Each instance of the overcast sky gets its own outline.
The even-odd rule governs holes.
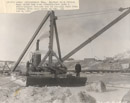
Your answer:
[[[80,8],[79,10],[67,11],[56,11],[56,13],[55,13],[58,17],[57,24],[61,46],[62,56],[66,55],[68,53],[80,44],[98,31],[122,13],[118,11],[118,8],[123,7],[129,7],[130,5],[130,0],[80,0]],[[41,21],[44,17],[47,11],[37,11],[39,12],[34,12],[30,14],[0,14],[0,60],[17,60],[20,55],[37,28]],[[129,14],[119,22],[112,27],[104,33],[99,37],[86,46],[74,55],[72,57],[76,59],[81,59],[85,58],[96,57],[100,59],[102,59],[105,57],[109,57],[125,51],[130,50],[130,14]],[[43,27],[39,34],[38,38],[42,36],[43,35],[45,35],[43,39],[41,40],[40,45],[41,50],[47,51],[48,46],[48,42],[49,24],[49,20]],[[91,14],[79,16],[72,17],[70,16],[62,16],[64,15],[88,13],[92,12],[91,13]],[[35,40],[29,52],[35,50]],[[30,57],[26,55],[24,59]],[[56,48],[53,49],[56,50]]]

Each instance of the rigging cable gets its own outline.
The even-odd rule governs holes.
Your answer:
[[[58,20],[66,19],[77,18],[83,17],[90,16],[100,15],[113,13],[117,13],[118,10],[114,10],[112,11],[107,12],[105,11],[101,11],[95,12],[97,11],[93,12],[89,12],[79,13],[73,14],[63,15],[59,15],[58,17],[59,19]]]
[[[59,17],[66,16],[81,15],[84,14],[91,14],[102,13],[111,12],[118,11],[118,9],[110,9],[102,11],[97,11],[85,12],[72,14],[60,15],[59,16]]]

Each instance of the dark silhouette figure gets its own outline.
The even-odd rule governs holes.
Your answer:
[[[30,66],[30,62],[28,61],[27,60],[26,66],[27,72],[26,70],[26,75],[29,75],[29,72],[28,74]]]
[[[81,66],[80,63],[77,63],[75,66],[76,76],[79,77],[80,75],[81,70]]]

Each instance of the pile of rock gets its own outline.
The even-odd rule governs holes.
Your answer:
[[[10,92],[8,89],[1,89],[0,87],[0,103],[1,103],[6,100],[9,96]]]
[[[126,93],[122,99],[122,102],[120,103],[130,103],[130,89],[127,94]]]
[[[89,91],[102,92],[106,92],[106,86],[104,82],[100,81],[97,81],[86,85],[86,90]]]
[[[3,100],[5,101],[0,103],[96,103],[96,100],[92,97],[85,92],[87,91],[81,91],[76,93],[72,93],[71,88],[54,87],[41,87],[43,88],[37,87],[25,87],[21,89],[18,89],[14,92],[13,92],[11,96],[10,96],[5,100]]]

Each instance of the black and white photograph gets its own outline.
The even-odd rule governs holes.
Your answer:
[[[0,13],[0,103],[130,103],[130,0],[79,0],[79,9],[69,10],[55,10],[57,9],[43,10],[42,9],[29,13]]]

